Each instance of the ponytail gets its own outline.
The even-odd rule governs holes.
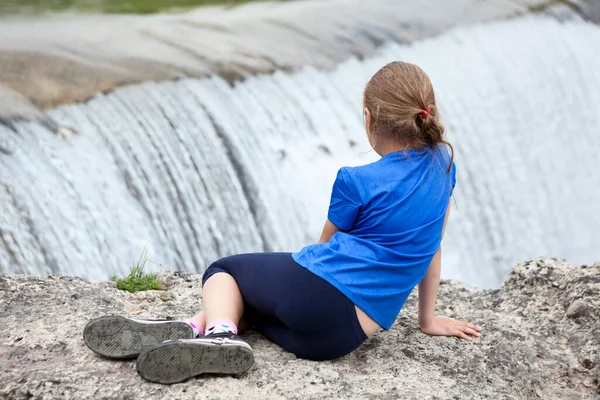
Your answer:
[[[454,156],[454,151],[452,145],[444,139],[444,127],[440,122],[438,109],[436,105],[432,105],[428,107],[424,107],[421,111],[415,118],[422,140],[422,142],[431,147],[436,147],[442,144],[447,146],[451,157],[450,162],[447,168],[448,172],[450,172]]]

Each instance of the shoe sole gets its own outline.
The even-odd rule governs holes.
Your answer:
[[[195,339],[193,340],[181,340],[166,342],[143,351],[137,360],[137,372],[146,380],[163,384],[171,384],[181,382],[198,375],[210,373],[240,376],[250,369],[255,361],[251,348],[248,343],[225,339],[217,340]]]
[[[145,347],[153,346],[167,340],[180,339],[190,339],[194,338],[193,329],[187,323],[179,321],[172,321],[157,323],[143,323],[120,316],[115,315],[102,317],[92,320],[85,326],[83,334],[84,341],[88,348],[102,356],[115,359],[122,359],[133,358],[139,355]]]

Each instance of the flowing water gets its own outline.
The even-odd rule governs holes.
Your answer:
[[[78,136],[62,141],[36,123],[19,123],[15,133],[0,125],[0,143],[13,154],[0,155],[0,270],[9,273],[45,274],[53,272],[93,279],[124,273],[146,245],[154,268],[202,271],[214,258],[239,252],[268,250],[294,251],[318,238],[326,214],[331,185],[338,167],[369,162],[378,159],[369,147],[362,127],[361,92],[368,78],[386,62],[397,59],[415,62],[428,72],[434,84],[450,141],[455,144],[458,175],[455,202],[444,243],[443,277],[459,279],[481,287],[498,287],[514,263],[535,256],[558,256],[580,264],[599,260],[600,198],[600,57],[592,44],[600,42],[600,27],[582,22],[563,23],[534,17],[457,29],[437,38],[407,46],[388,44],[378,57],[361,61],[351,59],[328,73],[311,69],[253,77],[232,86],[217,77],[130,86],[95,98],[86,103],[64,106],[49,112],[54,119],[79,130]]]

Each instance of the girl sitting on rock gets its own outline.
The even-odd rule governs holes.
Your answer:
[[[107,316],[90,321],[84,329],[84,341],[94,352],[117,359],[138,356],[137,367],[142,378],[159,383],[175,383],[203,373],[242,374],[252,366],[254,358],[251,347],[236,334],[246,326],[252,326],[270,340],[299,357],[314,360],[329,360],[344,356],[356,349],[379,328],[389,330],[414,286],[419,286],[418,325],[425,334],[463,337],[480,336],[481,328],[467,322],[434,316],[441,266],[441,242],[450,209],[450,200],[455,184],[455,170],[452,147],[444,138],[431,82],[422,69],[409,63],[394,62],[385,66],[374,75],[366,86],[363,99],[365,127],[369,142],[382,159],[364,166],[340,168],[333,186],[328,214],[319,242],[294,253],[261,253],[236,255],[217,260],[205,271],[203,279],[203,311],[187,321],[152,321],[128,319],[120,316]]]

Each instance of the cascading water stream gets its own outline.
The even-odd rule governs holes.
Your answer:
[[[455,145],[458,171],[456,202],[445,238],[443,275],[483,287],[497,287],[515,262],[541,255],[564,257],[577,264],[599,260],[600,196],[600,57],[590,43],[600,43],[600,27],[582,22],[562,23],[534,17],[459,29],[411,46],[387,45],[378,57],[362,61],[350,60],[329,73],[308,68],[295,72],[256,76],[232,86],[217,77],[130,86],[82,103],[50,110],[51,117],[65,125],[78,127],[79,135],[62,142],[36,123],[17,123],[17,134],[0,125],[0,144],[12,154],[0,154],[0,272],[33,274],[58,273],[93,279],[126,273],[131,261],[147,246],[152,260],[170,269],[201,271],[218,256],[249,251],[294,251],[318,238],[327,208],[331,185],[338,167],[369,162],[378,159],[367,143],[361,116],[361,93],[368,78],[385,63],[398,59],[417,63],[429,73],[434,85],[450,141]]]

